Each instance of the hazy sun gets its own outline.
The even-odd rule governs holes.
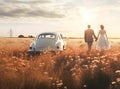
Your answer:
[[[93,23],[95,19],[95,14],[93,13],[91,13],[87,11],[85,12],[83,12],[82,15],[83,19],[85,23]]]

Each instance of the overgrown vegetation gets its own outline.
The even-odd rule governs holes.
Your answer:
[[[120,89],[120,48],[118,45],[117,47],[113,46],[110,50],[106,51],[102,56],[99,51],[94,50],[94,46],[92,53],[88,54],[86,54],[86,47],[83,46],[81,42],[78,42],[81,44],[78,44],[77,48],[73,46],[69,45],[67,50],[60,54],[54,55],[50,53],[32,57],[28,57],[26,53],[30,43],[33,40],[27,39],[11,39],[13,40],[9,39],[5,41],[1,41],[0,46],[0,89]],[[7,46],[3,44],[8,43]]]

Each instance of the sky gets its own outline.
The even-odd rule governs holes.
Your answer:
[[[16,37],[21,34],[25,36],[31,35],[35,36],[40,33],[43,32],[59,32],[63,34],[63,36],[76,37],[82,37],[84,36],[84,32],[87,28],[87,25],[90,24],[92,29],[94,30],[96,35],[97,35],[99,30],[100,30],[100,25],[103,24],[107,33],[108,37],[120,37],[120,0],[0,0],[0,37],[9,37],[10,35],[10,29],[11,29],[13,33],[13,37]]]

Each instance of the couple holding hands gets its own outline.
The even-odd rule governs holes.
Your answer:
[[[102,25],[100,25],[100,29],[98,33],[98,36],[96,36],[93,29],[92,30],[90,25],[88,25],[88,29],[86,30],[85,31],[84,35],[84,39],[87,44],[88,48],[88,54],[91,50],[92,44],[94,40],[93,39],[94,37],[96,42],[97,40],[96,48],[97,50],[101,50],[102,51],[106,50],[110,48],[110,46],[106,32],[104,29],[104,26]]]

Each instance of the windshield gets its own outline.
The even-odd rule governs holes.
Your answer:
[[[40,34],[38,37],[38,39],[43,38],[51,39],[55,39],[56,35],[55,37],[55,34]]]

